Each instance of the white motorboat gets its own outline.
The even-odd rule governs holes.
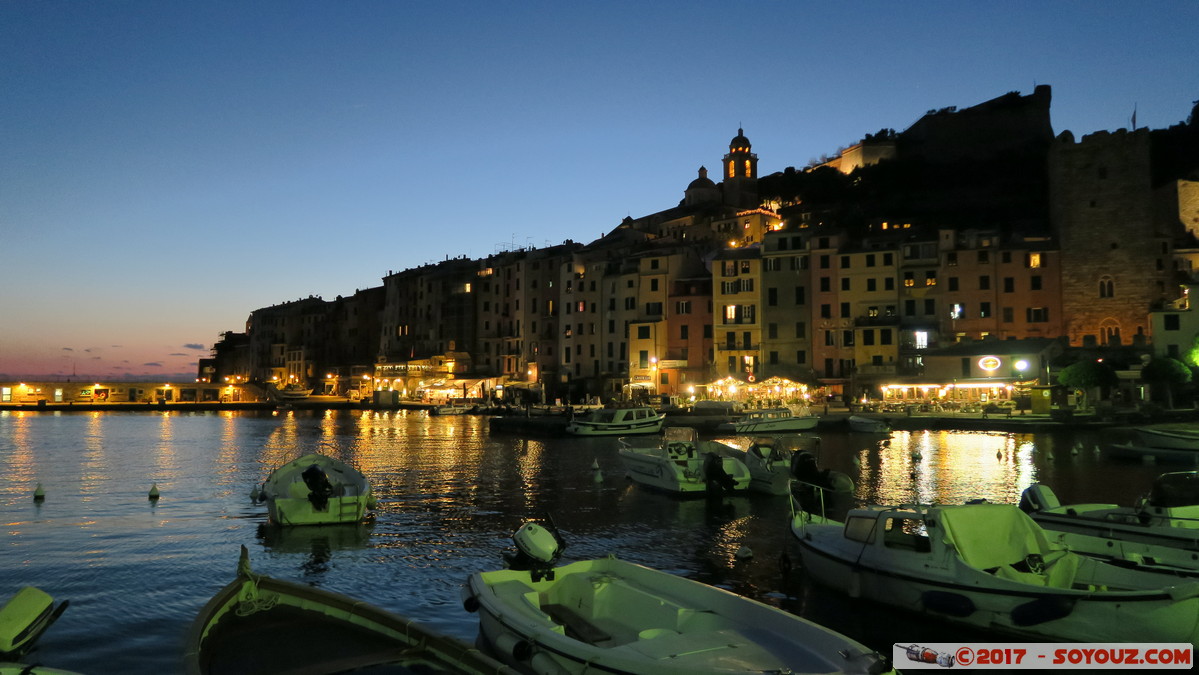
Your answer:
[[[688,427],[670,427],[658,438],[619,438],[620,447],[618,453],[629,477],[643,486],[680,495],[695,495],[722,490],[729,492],[747,490],[751,481],[751,476],[744,462],[736,456],[740,450],[716,441],[700,441],[696,429]]]
[[[261,494],[267,505],[270,521],[279,525],[312,525],[356,523],[365,519],[367,509],[374,507],[375,499],[365,475],[339,459],[316,453],[309,453],[275,469],[264,483]]]
[[[717,428],[726,428],[737,434],[756,434],[789,433],[813,430],[819,422],[819,417],[812,415],[796,415],[790,408],[768,408],[747,411],[741,418]]]
[[[864,433],[888,434],[892,431],[889,424],[886,419],[878,418],[872,418],[859,415],[851,415],[848,419],[849,428],[851,432]]]
[[[1164,424],[1150,426],[1138,427],[1133,429],[1138,445],[1148,448],[1157,448],[1187,451],[1192,451],[1199,455],[1199,425],[1191,424]]]
[[[1043,528],[1083,534],[1117,540],[1199,551],[1199,471],[1162,473],[1154,482],[1149,492],[1130,507],[1096,503],[1062,505],[1053,490],[1045,484],[1037,483],[1026,489],[1021,496],[1020,508],[1025,511]]]
[[[843,523],[797,509],[790,525],[801,550],[805,572],[813,580],[851,595],[973,626],[1041,640],[1091,642],[1194,642],[1199,636],[1199,582],[1177,579],[1170,585],[1160,574],[1118,566],[1072,552],[1049,541],[1044,531],[1015,505],[982,503],[956,506],[879,506],[850,510]]]
[[[750,490],[777,496],[791,494],[793,481],[820,486],[827,489],[841,491],[853,491],[853,481],[843,473],[819,469],[817,465],[820,445],[820,438],[814,435],[785,434],[777,436],[754,436],[746,450],[735,455],[744,462],[751,476]]]
[[[575,415],[565,428],[566,432],[573,435],[588,436],[646,434],[657,433],[661,431],[665,416],[651,407],[606,407],[591,410],[581,415]]]
[[[514,675],[518,673],[472,645],[432,629],[406,617],[339,593],[253,573],[246,548],[242,545],[236,578],[216,593],[198,613],[185,635],[183,668],[186,675],[222,675],[238,673],[339,673],[353,671],[399,673],[460,673],[466,675]]]
[[[525,564],[510,564],[508,569],[472,574],[463,590],[464,607],[479,614],[480,637],[500,659],[529,673],[564,674],[600,672],[654,675],[709,673],[882,673],[891,670],[886,658],[851,639],[798,616],[714,587],[611,557],[580,561],[555,567],[561,548],[560,538],[535,524],[527,522],[514,536]]]
[[[429,414],[433,416],[464,415],[473,412],[474,406],[465,405],[450,403],[433,407],[429,410]]]

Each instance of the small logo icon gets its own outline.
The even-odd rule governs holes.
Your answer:
[[[954,654],[941,653],[929,648],[913,644],[903,647],[909,660],[916,662],[934,664],[944,667],[953,667],[955,660]]]

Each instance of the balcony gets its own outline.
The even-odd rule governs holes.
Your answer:
[[[861,327],[865,326],[869,327],[882,326],[900,326],[900,319],[899,315],[881,316],[861,316],[854,318],[853,322],[855,327]]]
[[[756,344],[750,344],[746,343],[738,344],[732,344],[725,343],[721,344],[716,344],[714,348],[718,351],[758,351],[760,348],[760,343]]]

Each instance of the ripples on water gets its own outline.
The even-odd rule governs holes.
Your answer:
[[[7,530],[0,560],[0,602],[24,585],[35,585],[72,605],[40,642],[33,658],[45,665],[86,672],[159,673],[180,671],[183,633],[204,602],[234,577],[239,546],[247,544],[255,571],[338,591],[408,615],[466,640],[474,640],[478,623],[460,607],[459,587],[470,572],[498,567],[511,534],[523,520],[552,514],[567,540],[565,560],[615,555],[722,587],[819,620],[889,654],[890,642],[944,641],[946,628],[902,617],[883,631],[878,607],[868,611],[802,583],[801,572],[784,579],[778,568],[779,555],[790,550],[786,499],[766,497],[680,500],[638,489],[622,476],[614,439],[539,439],[489,435],[486,417],[429,417],[420,411],[284,413],[0,413],[0,515]],[[1098,451],[1099,435],[926,432],[897,432],[888,439],[858,434],[824,434],[821,464],[853,476],[859,500],[878,503],[958,503],[974,498],[1015,503],[1023,489],[1037,480],[1049,483],[1064,501],[1130,503],[1164,467],[1110,462]],[[373,523],[362,527],[277,529],[265,527],[265,506],[252,504],[248,494],[275,466],[312,450],[348,459],[367,474],[380,500]],[[46,491],[46,502],[35,505],[31,496],[39,481]],[[163,497],[155,504],[146,497],[156,482]],[[738,561],[739,547],[748,545],[755,557]],[[593,480],[592,461],[599,462],[603,480]]]

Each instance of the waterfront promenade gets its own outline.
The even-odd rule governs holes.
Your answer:
[[[1187,409],[1157,411],[1150,415],[1131,408],[1097,414],[1092,411],[1053,410],[1051,414],[1036,414],[1029,412],[996,413],[949,411],[940,412],[880,413],[861,412],[835,406],[813,409],[820,419],[818,431],[842,431],[848,428],[848,418],[851,414],[886,419],[894,430],[933,430],[937,429],[1028,432],[1132,426],[1151,423],[1199,421],[1199,411]],[[284,403],[268,401],[230,402],[130,402],[0,403],[0,411],[21,411],[33,413],[110,411],[119,412],[172,411],[180,412],[221,411],[315,411],[334,410],[385,411],[404,410],[429,411],[435,404],[414,401],[388,405],[331,396],[314,396],[307,399]],[[491,409],[482,414],[491,415],[490,430],[495,433],[511,433],[537,435],[566,435],[564,430],[573,410],[564,406],[536,406],[527,408]],[[667,411],[666,426],[691,426],[703,433],[718,433],[718,426],[733,419],[724,415],[704,415],[681,411]]]

